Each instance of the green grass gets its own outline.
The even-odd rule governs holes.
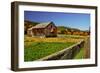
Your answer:
[[[81,48],[80,52],[73,58],[75,59],[83,59],[84,57],[84,48]]]
[[[65,43],[61,42],[32,42],[34,43],[30,43],[32,44],[28,46],[25,46],[24,51],[24,61],[33,61],[44,57],[59,51],[68,47],[76,43],[69,42]]]

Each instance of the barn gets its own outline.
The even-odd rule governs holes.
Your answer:
[[[46,23],[41,23],[36,25],[32,27],[27,30],[27,34],[32,37],[38,36],[45,37],[56,37],[57,35],[57,28],[53,22],[44,22]]]

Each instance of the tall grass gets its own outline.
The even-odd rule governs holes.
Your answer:
[[[84,48],[79,48],[81,49],[79,53],[78,52],[74,58],[75,59],[84,59]]]

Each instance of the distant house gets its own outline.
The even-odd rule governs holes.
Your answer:
[[[57,35],[57,28],[53,22],[47,22],[45,23],[41,23],[34,26],[28,29],[27,32],[28,35],[33,37],[36,36],[50,37],[56,37]]]

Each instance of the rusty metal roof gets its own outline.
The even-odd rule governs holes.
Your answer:
[[[28,29],[29,30],[36,28],[44,28],[52,22],[46,22],[44,23],[40,23]]]

